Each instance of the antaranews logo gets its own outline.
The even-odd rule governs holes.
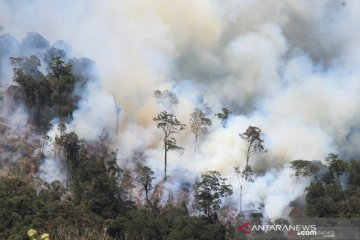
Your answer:
[[[251,222],[248,222],[237,226],[237,231],[241,232],[245,234],[258,233],[265,233],[271,231],[276,231],[287,232],[290,236],[294,236],[295,234],[299,236],[313,236],[317,235],[316,226],[316,225],[291,225],[269,224],[255,225],[249,226]]]
[[[248,223],[243,224],[237,227],[238,230],[246,234],[250,234],[251,233],[247,230],[249,229],[249,223],[250,225],[249,221]]]

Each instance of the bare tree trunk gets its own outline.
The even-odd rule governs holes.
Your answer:
[[[198,162],[197,153],[197,149],[198,139],[199,135],[198,137],[198,133],[196,130],[195,135],[195,161]],[[201,174],[202,168],[202,160],[200,157],[200,160],[198,164],[199,164],[199,170],[198,170]]]
[[[118,134],[119,118],[119,113],[117,113],[116,120],[116,134]]]
[[[241,215],[242,211],[242,185],[240,185],[240,210],[239,212]]]
[[[251,145],[250,145],[247,150],[246,161],[246,166],[248,166],[249,159],[250,157],[250,153]]]
[[[40,127],[40,117],[41,119],[40,114],[40,106],[39,99],[37,101],[37,111],[36,115],[35,124],[37,127]],[[36,97],[38,98],[40,97]]]
[[[197,152],[197,147],[198,137],[197,133],[195,133],[195,156]]]
[[[166,144],[166,140],[164,140],[164,150],[165,148],[164,157],[164,174],[165,172],[164,181],[168,180],[167,179],[167,151],[166,147],[167,148]]]
[[[148,191],[149,191],[147,187],[143,188],[145,189],[146,200],[148,200]]]

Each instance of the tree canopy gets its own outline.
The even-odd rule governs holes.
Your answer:
[[[195,207],[203,212],[208,218],[214,214],[219,210],[222,200],[222,198],[232,195],[233,191],[231,185],[226,184],[226,178],[223,178],[219,172],[215,171],[209,171],[201,174],[201,180],[195,183],[194,187],[195,191]]]
[[[157,127],[163,130],[164,136],[163,140],[164,144],[164,179],[166,182],[167,176],[167,155],[168,151],[178,150],[182,150],[185,149],[177,145],[176,140],[173,136],[172,138],[171,135],[178,133],[183,130],[185,129],[186,125],[181,123],[176,117],[174,114],[169,113],[165,111],[163,111],[154,118],[153,117],[153,121],[157,122]]]
[[[73,93],[77,82],[81,81],[81,76],[76,76],[72,70],[72,66],[70,62],[65,62],[61,57],[57,56],[50,59],[47,66],[47,72],[43,73],[40,69],[41,65],[41,60],[36,56],[31,56],[29,57],[15,58],[11,56],[10,61],[13,67],[13,79],[19,86],[20,90],[22,93],[20,101],[21,100],[27,108],[28,116],[28,122],[36,127],[40,130],[44,131],[50,129],[50,122],[53,118],[57,118],[62,123],[66,123],[72,119],[72,115],[76,107],[79,97]]]

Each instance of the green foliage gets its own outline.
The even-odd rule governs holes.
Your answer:
[[[180,207],[180,208],[170,205],[158,212],[147,209],[134,209],[128,212],[125,216],[121,216],[116,219],[111,221],[108,226],[108,231],[110,235],[119,239],[136,239],[157,240],[159,239],[170,240],[197,239],[202,240],[219,239],[224,239],[225,231],[224,227],[219,224],[210,224],[206,219],[199,217],[192,217],[188,215],[187,211]]]
[[[165,100],[169,101],[172,105],[175,105],[179,103],[179,101],[176,95],[176,94],[171,91],[167,90],[162,91],[158,90],[157,90],[155,91],[154,92],[154,97],[158,99],[159,100]]]
[[[75,109],[76,102],[78,98],[77,96],[73,96],[72,94],[74,90],[77,79],[72,72],[72,66],[70,63],[66,63],[59,57],[55,57],[48,63],[48,73],[47,77],[52,84],[52,88],[53,92],[51,96],[54,104],[54,108],[58,118],[62,122],[72,119],[72,113]]]
[[[294,174],[296,177],[303,176],[301,177],[306,177],[314,175],[319,172],[320,168],[319,164],[316,164],[316,162],[309,161],[303,160],[295,160],[290,163],[291,167],[295,172]]]
[[[205,219],[194,217],[184,216],[180,216],[174,219],[173,227],[170,230],[169,235],[164,239],[169,240],[180,240],[184,239],[189,240],[196,240],[194,239],[205,240],[210,239],[215,240],[219,240],[224,239],[225,233],[225,229],[223,226],[216,224],[209,224]]]
[[[349,172],[349,180],[348,184],[354,186],[360,186],[360,161],[358,160],[351,160],[349,163],[348,174]]]
[[[29,117],[28,122],[40,127],[43,123],[39,121],[46,118],[46,116],[43,116],[41,109],[48,108],[48,99],[43,95],[46,90],[46,85],[45,77],[39,69],[40,65],[41,67],[40,59],[35,56],[19,58],[10,58],[10,61],[14,68],[13,69],[14,76],[13,77],[14,82],[18,83],[22,91],[23,101],[27,108]],[[51,95],[49,93],[45,95]]]
[[[145,210],[146,209],[141,209],[137,210],[133,210],[128,213],[128,220],[125,225],[129,239],[159,239],[159,236],[167,235],[166,234],[168,230],[165,223],[163,218],[159,214]]]
[[[242,138],[246,145],[246,166],[248,166],[249,161],[251,157],[255,154],[259,152],[264,152],[268,151],[264,148],[263,144],[264,140],[261,138],[262,132],[260,128],[253,126],[249,126],[245,132],[238,135]]]
[[[139,164],[133,172],[128,169],[122,169],[117,165],[116,152],[109,151],[107,139],[101,137],[99,142],[88,143],[82,140],[73,132],[67,133],[65,125],[71,120],[79,97],[74,94],[75,85],[83,83],[83,78],[75,75],[71,64],[58,57],[49,58],[46,74],[41,71],[41,60],[35,56],[19,58],[11,58],[14,74],[14,80],[19,86],[21,94],[17,95],[26,106],[29,116],[28,121],[40,130],[47,130],[50,126],[50,119],[58,118],[60,133],[55,139],[58,156],[65,162],[68,178],[65,187],[58,181],[47,183],[35,178],[24,178],[24,171],[14,172],[20,175],[0,179],[0,239],[38,239],[35,229],[41,232],[47,232],[54,239],[160,239],[169,240],[186,239],[190,240],[225,239],[225,227],[218,221],[217,213],[224,198],[233,194],[232,188],[217,171],[210,171],[202,174],[200,180],[194,184],[194,207],[201,212],[201,216],[190,216],[185,204],[170,202],[162,207],[160,197],[149,198],[149,193],[153,188],[154,172],[149,167]],[[290,163],[296,177],[314,177],[306,190],[306,198],[305,215],[311,217],[360,217],[360,161],[342,161],[337,154],[329,154],[324,165],[313,161],[297,160]],[[181,123],[174,114],[163,111],[153,119],[164,133],[165,181],[167,174],[167,152],[175,150],[184,150],[177,143],[174,135],[184,130],[186,125]],[[246,146],[246,164],[244,170],[235,166],[235,172],[242,180],[253,181],[254,174],[249,164],[250,159],[257,153],[267,151],[263,145],[262,132],[258,127],[249,126],[245,133],[239,134]],[[199,137],[208,133],[208,128],[212,123],[200,109],[196,108],[190,118],[191,129],[195,136],[195,149]],[[137,181],[145,195],[146,203],[133,204],[130,193],[135,188],[133,181]],[[167,90],[154,92],[155,97],[160,100],[166,99],[172,104],[177,104],[178,100],[175,94]],[[221,113],[216,114],[224,126],[231,112],[224,107]],[[280,240],[283,236],[277,232],[269,232],[267,237]],[[21,147],[8,146],[15,152],[22,152]],[[47,240],[48,235],[42,234],[39,239]],[[252,222],[260,221],[258,216],[253,216]]]
[[[195,207],[204,213],[208,218],[216,213],[216,211],[220,209],[221,201],[222,198],[232,195],[233,191],[231,185],[226,184],[226,178],[221,177],[220,173],[216,171],[209,171],[202,174],[201,177],[201,181],[196,182],[194,186],[195,192]]]
[[[239,135],[243,140],[245,142],[246,148],[246,164],[244,170],[241,170],[239,166],[235,166],[234,169],[237,176],[241,179],[240,188],[240,195],[242,190],[243,180],[251,182],[255,181],[254,180],[254,174],[252,169],[250,165],[249,166],[249,161],[254,154],[261,152],[267,152],[263,145],[264,140],[261,138],[262,132],[260,128],[252,126],[249,126],[245,132]]]
[[[208,134],[208,126],[209,128],[212,124],[212,121],[208,118],[206,116],[199,108],[195,108],[193,114],[192,112],[190,120],[191,128],[191,129],[194,134],[195,138],[195,151],[196,153],[198,139],[200,136]]]
[[[79,153],[81,146],[80,147],[80,142],[77,135],[73,132],[69,133],[64,133],[63,129],[61,132],[63,134],[60,136],[56,136],[55,141],[56,144],[59,151],[65,158],[67,174],[67,185],[69,185],[77,170],[79,166]]]
[[[175,115],[167,112],[165,111],[163,111],[154,118],[153,117],[153,121],[157,122],[157,127],[162,129],[164,131],[166,139],[167,138],[172,134],[177,133],[185,129],[186,125],[179,122]]]
[[[148,195],[151,189],[153,188],[152,183],[152,182],[154,178],[155,180],[154,173],[149,167],[138,164],[137,169],[136,167],[137,179],[142,186],[145,193],[145,199],[148,200]]]
[[[73,75],[71,63],[66,63],[59,57],[53,57],[48,64],[47,73],[43,74],[40,70],[41,62],[39,58],[35,56],[29,56],[31,57],[15,58],[11,57],[10,60],[13,67],[13,80],[18,84],[23,96],[21,99],[26,106],[28,111],[28,122],[35,126],[40,130],[46,130],[50,128],[50,121],[55,117],[59,119],[62,124],[72,119],[72,114],[76,107],[79,97],[73,94],[76,83],[80,81],[81,77]]]
[[[120,192],[117,185],[118,185],[120,170],[115,164],[114,159],[104,149],[97,154],[88,154],[86,143],[80,141],[74,132],[69,133],[65,133],[61,136],[56,138],[56,142],[61,148],[65,156],[67,165],[68,185],[71,191],[75,203],[80,204],[86,204],[89,210],[105,218],[110,218],[115,216],[120,210]]]
[[[249,161],[254,154],[261,152],[267,152],[263,145],[264,140],[261,138],[262,132],[260,128],[252,126],[249,126],[245,132],[239,135],[244,142],[246,146],[246,164],[243,170],[241,169],[239,165],[235,166],[234,170],[236,174],[239,179],[240,185],[240,204],[239,202],[240,207],[239,209],[241,214],[242,210],[242,191],[244,183],[244,180],[248,182],[254,182],[254,173],[250,165],[249,166]]]
[[[56,117],[59,121],[59,135],[55,139],[56,156],[65,164],[67,175],[66,184],[58,181],[47,183],[25,171],[15,171],[11,177],[0,178],[0,239],[46,239],[50,237],[55,240],[82,239],[92,240],[127,239],[224,239],[225,231],[221,223],[217,222],[216,212],[220,207],[221,199],[232,193],[231,186],[226,184],[218,172],[208,172],[197,186],[199,207],[205,199],[211,199],[206,213],[207,217],[199,216],[190,216],[186,205],[173,201],[163,206],[159,197],[149,198],[149,194],[153,188],[154,172],[149,167],[139,164],[135,171],[120,168],[117,163],[116,152],[110,151],[108,139],[104,137],[90,143],[80,140],[76,133],[66,131],[66,123],[71,120],[79,97],[74,94],[75,86],[83,86],[85,79],[75,74],[72,65],[73,61],[68,62],[57,56],[62,54],[48,52],[44,61],[35,56],[18,58],[11,58],[14,74],[13,78],[16,83],[14,97],[26,106],[28,113],[28,122],[44,133],[50,126],[50,121]],[[180,123],[174,115],[164,111],[154,118],[158,128],[164,130],[165,178],[167,162],[166,155],[168,151],[184,149],[176,144],[174,135],[185,129],[185,124]],[[198,136],[206,134],[211,123],[202,112],[195,110],[192,120],[193,128]],[[132,202],[133,181],[137,181],[145,193],[146,204]],[[169,91],[156,91],[155,96],[160,100],[166,100],[173,104],[177,104],[178,100],[175,94]],[[22,153],[23,147],[8,146],[15,152]],[[41,70],[43,61],[48,64],[46,72]],[[28,164],[30,157],[25,157],[20,164]],[[35,229],[43,235],[28,229]]]
[[[47,232],[53,240],[80,239],[101,239],[105,240],[116,239],[122,240],[129,239],[163,239],[167,240],[198,239],[202,240],[215,239],[225,239],[226,233],[225,226],[218,221],[217,214],[223,198],[232,194],[232,189],[218,171],[210,171],[202,174],[201,178],[194,186],[195,207],[203,214],[199,216],[190,216],[185,205],[171,202],[162,207],[156,199],[148,199],[145,205],[136,206],[131,202],[126,200],[123,193],[125,175],[132,179],[136,179],[142,186],[145,192],[151,190],[154,172],[147,166],[139,165],[134,173],[121,170],[116,163],[116,154],[108,149],[105,138],[91,144],[81,141],[75,133],[63,131],[62,135],[57,138],[58,148],[69,163],[71,184],[66,189],[58,180],[51,183],[33,184],[40,179],[32,179],[16,177],[0,179],[0,239],[28,239],[27,233],[29,229],[36,229],[42,233]],[[299,176],[315,176],[307,190],[305,212],[308,217],[359,217],[360,191],[359,181],[360,177],[360,161],[343,161],[337,157],[330,160],[327,165],[320,165],[316,162],[297,160],[292,163]],[[282,233],[272,231],[260,236],[255,236],[254,239],[268,238],[273,239],[284,239]],[[252,214],[251,222],[258,222],[261,216]],[[274,223],[280,223],[285,220],[279,220]]]
[[[179,133],[181,131],[185,129],[186,125],[181,123],[178,120],[174,114],[169,113],[165,111],[163,111],[154,118],[153,117],[153,121],[157,122],[157,127],[163,130],[164,134],[164,179],[166,182],[167,174],[167,155],[168,151],[179,150],[183,150],[183,148],[177,145],[176,140],[175,138],[171,137],[169,137],[173,134]]]
[[[36,215],[38,207],[36,206],[42,202],[36,201],[36,192],[33,188],[28,187],[24,180],[16,178],[12,179],[4,179],[0,181],[0,214],[1,218],[0,225],[0,239],[5,239],[9,236],[15,234],[21,234],[22,237],[25,237],[26,232],[23,226],[29,226],[32,222],[32,216]]]
[[[10,236],[20,235],[20,239],[27,239],[27,233],[30,228],[38,229],[41,232],[48,232],[52,237],[59,227],[75,225],[79,227],[93,226],[96,222],[96,217],[83,206],[76,206],[71,200],[67,199],[63,188],[59,186],[58,181],[47,185],[38,192],[32,187],[26,179],[16,178],[9,178],[0,180],[0,239],[12,239]]]
[[[222,112],[220,113],[215,114],[215,116],[217,116],[222,123],[223,127],[227,126],[226,125],[227,120],[229,116],[232,113],[226,108],[222,108]]]
[[[241,180],[241,186],[243,183],[243,179],[245,179],[245,181],[252,182],[254,182],[254,173],[250,165],[246,165],[244,170],[241,170],[239,166],[235,166],[234,169],[235,172],[239,179],[240,178]]]
[[[319,177],[314,178],[310,184],[306,189],[306,205],[305,212],[307,216],[312,217],[360,217],[360,211],[358,207],[360,203],[360,182],[358,181],[360,177],[360,161],[350,160],[352,161],[346,161],[339,159],[337,155],[331,153],[326,159],[328,164],[326,168]],[[301,172],[309,169],[307,163]],[[306,171],[306,176],[307,176],[310,171]]]

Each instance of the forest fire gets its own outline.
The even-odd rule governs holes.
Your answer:
[[[240,220],[268,225],[304,217],[354,218],[359,216],[359,196],[360,90],[359,5],[358,1],[321,0],[317,1],[202,0],[189,2],[181,0],[87,1],[0,1],[0,213],[6,220],[0,220],[0,239],[27,239],[26,232],[30,230],[32,239],[40,232],[53,239],[201,239],[229,239],[235,236],[234,226]],[[268,238],[279,239],[284,237],[276,230],[265,231]]]

